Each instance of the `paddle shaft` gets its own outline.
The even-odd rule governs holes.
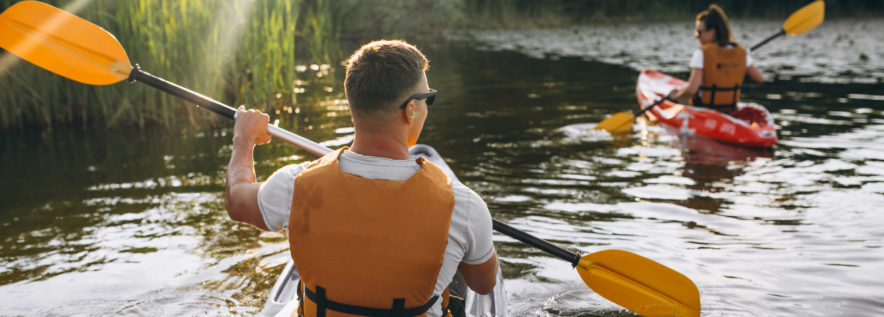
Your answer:
[[[665,100],[669,100],[669,98],[668,97],[664,97],[659,100],[658,100],[651,105],[642,109],[638,110],[639,111],[634,112],[634,116],[636,117],[641,115],[652,108],[660,104]]]
[[[193,103],[200,107],[211,111],[230,119],[235,119],[236,115],[236,109],[219,102],[183,87],[143,71],[137,65],[130,71],[129,82],[138,81]],[[268,132],[273,136],[311,152],[321,156],[330,152],[333,150],[291,132],[268,123]]]
[[[580,255],[576,253],[569,251],[520,230],[492,218],[493,229],[497,231],[513,238],[529,245],[545,251],[570,263],[575,267],[577,266],[580,260]]]
[[[778,37],[782,36],[786,34],[785,30],[781,29],[780,31],[772,35],[760,42],[756,44],[750,48],[750,51],[754,51],[760,47],[764,45],[770,41]]]
[[[143,71],[137,66],[132,68],[129,78],[130,82],[138,81],[198,105],[200,107],[211,111],[230,119],[235,119],[236,110],[231,107],[183,87]],[[580,255],[566,250],[544,240],[512,227],[492,218],[494,230],[542,250],[567,261],[576,267],[580,259]],[[268,124],[270,134],[287,142],[321,156],[334,150],[276,126]]]

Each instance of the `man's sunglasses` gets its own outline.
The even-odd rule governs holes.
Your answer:
[[[438,93],[437,89],[428,91],[430,92],[413,95],[409,97],[400,105],[400,109],[405,109],[407,105],[411,100],[415,100],[426,99],[427,107],[433,104],[435,97]]]

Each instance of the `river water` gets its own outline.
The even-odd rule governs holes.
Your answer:
[[[564,247],[586,253],[620,248],[651,258],[689,277],[699,287],[704,316],[884,315],[884,212],[884,88],[884,49],[871,30],[883,29],[881,20],[831,21],[800,37],[777,40],[753,54],[769,82],[747,85],[743,98],[766,106],[775,116],[781,139],[774,150],[743,149],[706,140],[681,138],[640,120],[630,136],[613,136],[590,128],[612,113],[637,109],[634,92],[638,69],[652,68],[684,76],[693,43],[690,23],[602,25],[544,30],[472,32],[424,49],[431,60],[430,86],[441,91],[420,141],[436,147],[462,181],[485,198],[495,218]],[[75,129],[25,135],[3,134],[0,150],[0,315],[251,315],[257,313],[289,254],[283,233],[266,233],[228,220],[222,202],[225,169],[230,152],[230,124],[211,130],[83,131]],[[614,316],[630,314],[588,289],[569,264],[496,233],[495,243],[502,261],[512,315],[521,316]],[[297,108],[271,108],[283,127],[334,148],[352,140],[352,128],[340,85],[340,66],[301,68],[305,78],[323,78],[300,91],[321,91],[318,98],[301,98]],[[278,141],[256,149],[258,178],[264,179],[281,166],[313,159],[313,155]],[[777,30],[778,21],[733,23],[739,40],[747,44]]]

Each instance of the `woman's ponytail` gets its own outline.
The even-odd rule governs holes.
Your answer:
[[[697,20],[704,22],[706,29],[716,29],[716,37],[715,41],[720,45],[725,45],[734,43],[732,34],[729,25],[727,17],[722,9],[715,4],[711,4],[708,9],[697,15]]]

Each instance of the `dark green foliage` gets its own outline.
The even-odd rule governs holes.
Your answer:
[[[323,48],[339,49],[324,42],[338,37],[321,17],[329,16],[323,0],[308,1],[311,17],[301,17],[301,2],[268,0],[238,1],[191,0],[185,1],[128,0],[93,0],[74,13],[105,28],[121,42],[133,64],[139,64],[144,70],[232,105],[245,104],[267,109],[270,104],[292,99],[295,83],[297,42],[310,47],[309,54],[318,58],[307,63],[326,63],[338,59]],[[0,75],[0,128],[51,127],[57,125],[80,124],[84,126],[119,126],[160,124],[170,126],[186,123],[195,123],[211,118],[169,95],[144,85],[130,85],[123,83],[101,87],[83,85],[60,77],[18,59],[6,57],[15,63]],[[49,1],[62,9],[75,2],[65,1]],[[2,1],[2,9],[7,7],[15,1]],[[318,45],[310,45],[316,39],[326,39]]]
[[[81,1],[55,0],[48,3],[71,10],[70,5],[82,5],[76,14],[105,28],[120,40],[133,63],[138,63],[147,71],[232,105],[246,104],[269,111],[294,106],[299,85],[311,85],[318,77],[295,71],[296,63],[339,67],[346,55],[361,44],[379,38],[401,38],[420,44],[429,43],[451,28],[535,27],[565,24],[646,20],[678,20],[689,19],[713,2],[692,0],[647,1],[643,0],[412,0],[186,0],[174,1],[146,0],[103,0]],[[0,69],[11,61],[13,65],[0,74],[0,130],[78,124],[88,127],[142,126],[156,124],[169,126],[213,120],[170,96],[143,85],[118,84],[105,87],[86,86],[59,77],[11,56],[1,56]],[[805,0],[715,0],[731,18],[757,17],[784,18],[811,1]],[[855,15],[880,15],[884,10],[884,1],[829,0],[826,4],[826,18]],[[18,1],[0,0],[0,10]],[[335,79],[319,76],[324,81]]]

